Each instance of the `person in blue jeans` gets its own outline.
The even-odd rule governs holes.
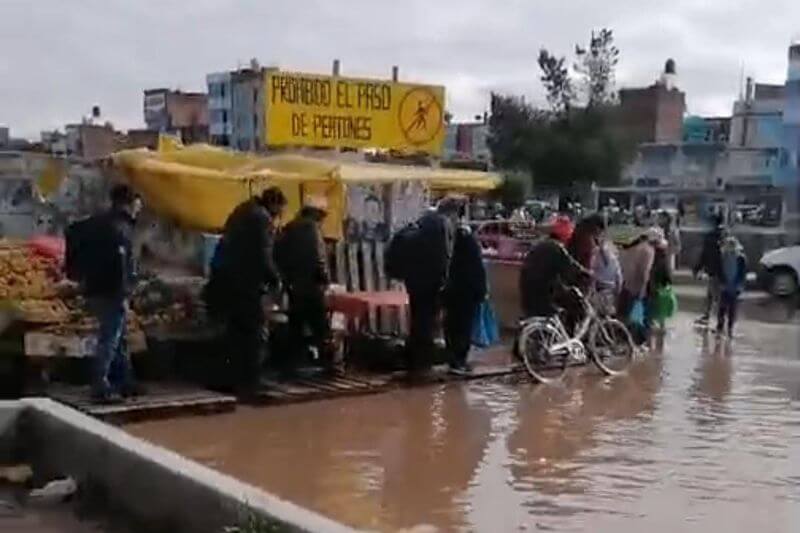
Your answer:
[[[729,236],[723,241],[721,249],[721,258],[720,299],[717,326],[717,335],[724,335],[727,327],[727,336],[732,337],[737,315],[738,302],[746,280],[747,267],[746,259],[741,245],[735,236]]]
[[[82,283],[88,309],[98,321],[97,342],[92,371],[92,400],[101,403],[118,402],[124,397],[136,396],[141,392],[136,382],[129,357],[126,338],[127,332],[128,299],[134,287],[136,275],[132,241],[135,222],[141,203],[139,199],[127,185],[116,185],[111,192],[111,210],[94,217],[90,234],[84,242],[86,259]]]

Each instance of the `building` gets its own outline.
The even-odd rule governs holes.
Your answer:
[[[177,135],[185,143],[204,142],[208,140],[209,115],[208,98],[205,93],[193,92],[185,92],[160,88],[145,90],[143,100],[143,108],[145,123],[149,130]]]
[[[621,89],[619,93],[619,106],[617,118],[617,124],[626,141],[634,144],[660,142],[681,142],[683,132],[683,119],[686,108],[685,94],[675,86],[676,75],[675,62],[671,59],[666,62],[664,71],[659,79],[650,87]]]
[[[89,160],[95,160],[105,158],[124,146],[124,134],[115,130],[109,122],[103,125],[96,124],[82,123],[80,124],[70,124],[65,126],[66,148],[66,155],[74,155]]]
[[[256,151],[265,147],[264,84],[266,69],[260,68],[256,62],[249,68],[245,68],[231,73],[231,82],[232,100],[231,117],[232,127],[230,144],[233,148],[244,151]]]
[[[67,144],[67,136],[63,133],[57,130],[51,131],[42,131],[40,135],[42,145],[44,151],[58,157],[63,157],[68,155]]]
[[[445,137],[442,156],[442,161],[445,166],[467,167],[487,170],[491,163],[491,152],[488,144],[489,134],[488,115],[475,117],[482,120],[474,122],[448,124]]]
[[[209,133],[209,143],[221,146],[230,146],[232,133],[232,105],[231,72],[226,72],[207,74]]]
[[[10,131],[8,127],[0,127],[0,148],[6,148],[10,143]]]
[[[783,131],[783,144],[785,163],[779,176],[779,181],[781,185],[794,190],[794,194],[790,195],[794,201],[798,201],[798,194],[797,190],[800,186],[800,43],[792,45],[789,49],[787,79],[784,94]]]
[[[231,147],[240,150],[262,150],[265,146],[266,134],[264,80],[269,69],[260,66],[256,60],[252,60],[249,67],[226,72],[207,74],[209,122],[209,137],[212,144]]]

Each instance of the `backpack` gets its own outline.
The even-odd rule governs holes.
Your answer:
[[[92,258],[88,257],[91,246],[91,241],[98,225],[98,216],[92,216],[69,224],[65,230],[65,252],[64,267],[66,278],[71,281],[76,282],[81,282],[85,279],[89,263]]]
[[[384,253],[384,266],[386,275],[391,279],[406,281],[408,278],[414,258],[413,247],[419,232],[419,227],[415,222],[402,228],[393,235]]]
[[[71,281],[85,285],[87,290],[94,293],[110,292],[118,289],[122,278],[123,266],[120,261],[114,261],[118,257],[117,244],[108,214],[99,214],[72,223],[65,229],[65,252],[64,269],[66,277]]]

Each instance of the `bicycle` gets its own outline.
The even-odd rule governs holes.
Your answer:
[[[528,374],[537,381],[543,383],[552,383],[560,380],[570,363],[581,364],[590,359],[604,375],[611,376],[623,374],[635,356],[636,349],[631,334],[622,322],[608,315],[598,311],[579,289],[571,287],[566,290],[581,304],[583,313],[581,322],[575,327],[573,336],[569,335],[562,319],[563,311],[553,316],[543,317],[532,317],[521,321],[515,343],[515,354],[521,359]]]

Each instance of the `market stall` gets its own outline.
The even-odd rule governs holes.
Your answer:
[[[412,166],[335,160],[285,154],[266,156],[228,151],[204,145],[193,145],[154,152],[145,150],[123,151],[112,156],[114,166],[144,198],[145,204],[159,216],[174,221],[180,228],[213,234],[220,231],[228,215],[237,204],[271,186],[279,186],[289,201],[282,223],[291,219],[308,195],[326,196],[330,212],[324,224],[323,232],[330,245],[330,261],[335,281],[349,291],[370,295],[395,291],[383,271],[383,250],[392,233],[417,218],[430,204],[431,195],[450,192],[481,193],[491,190],[499,184],[499,177],[493,173]],[[371,329],[397,329],[378,313],[383,304],[370,305],[368,320]],[[199,254],[208,257],[211,245]]]

